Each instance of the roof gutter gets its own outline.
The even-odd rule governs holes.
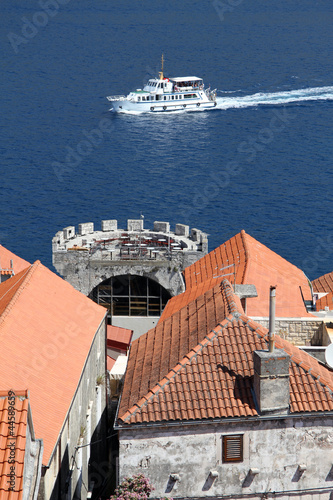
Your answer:
[[[159,428],[168,426],[173,427],[182,427],[198,425],[203,425],[231,423],[248,423],[273,420],[281,420],[305,418],[314,418],[333,417],[333,410],[328,412],[314,412],[293,414],[281,415],[272,415],[248,417],[235,417],[220,419],[214,419],[205,421],[201,420],[197,421],[167,421],[159,423],[120,424],[116,423],[114,425],[114,430],[127,430],[147,428]],[[117,412],[115,422],[117,422],[118,414],[118,409]]]

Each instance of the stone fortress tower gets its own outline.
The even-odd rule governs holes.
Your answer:
[[[95,230],[93,222],[78,224],[78,233],[73,225],[58,231],[52,241],[53,264],[60,275],[77,289],[108,309],[108,319],[110,324],[133,329],[135,338],[150,328],[155,326],[169,298],[185,290],[182,271],[208,252],[208,241],[206,233],[182,224],[176,224],[174,232],[170,231],[170,223],[155,221],[152,229],[145,229],[143,219],[128,219],[126,229],[119,229],[117,220],[102,220],[100,230]]]

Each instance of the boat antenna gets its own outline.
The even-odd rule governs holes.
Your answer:
[[[159,72],[159,76],[160,80],[163,80],[164,76],[163,74],[164,60],[164,56],[162,53],[161,64],[161,72]]]

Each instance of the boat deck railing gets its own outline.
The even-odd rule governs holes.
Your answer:
[[[107,96],[107,99],[110,101],[122,101],[126,99],[126,96],[122,95],[115,95],[111,96]]]

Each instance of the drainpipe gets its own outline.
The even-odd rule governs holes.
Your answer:
[[[273,352],[274,350],[275,325],[275,312],[276,290],[276,286],[271,286],[270,289],[270,294],[269,315],[269,352]]]

